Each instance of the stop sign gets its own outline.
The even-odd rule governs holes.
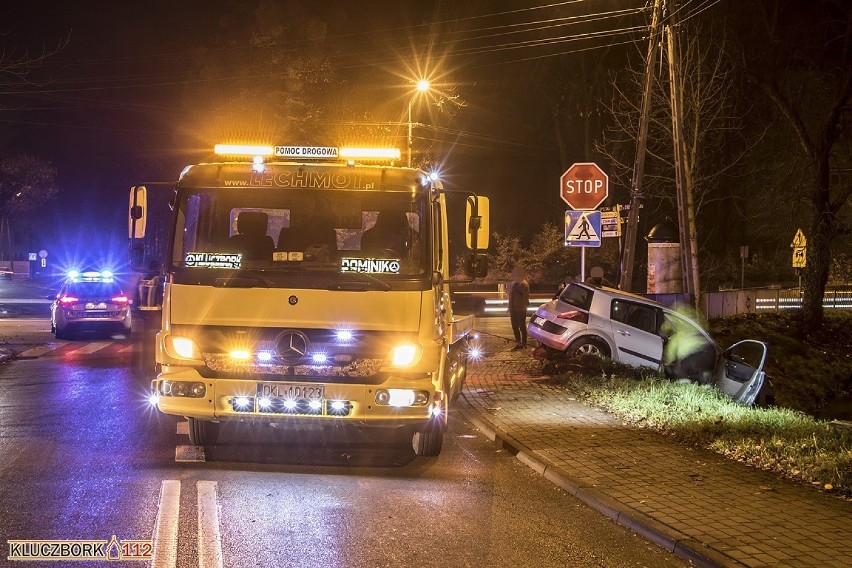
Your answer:
[[[594,163],[576,163],[563,173],[560,179],[560,196],[573,210],[593,210],[600,206],[608,196],[608,176]]]

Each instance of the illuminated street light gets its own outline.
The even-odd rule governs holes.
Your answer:
[[[421,78],[416,84],[416,93],[409,99],[408,106],[408,153],[407,164],[409,168],[412,164],[412,132],[413,128],[412,117],[412,106],[413,98],[419,93],[424,93],[429,91],[430,87],[430,81]]]

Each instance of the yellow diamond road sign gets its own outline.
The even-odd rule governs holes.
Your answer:
[[[793,248],[792,261],[792,268],[806,268],[807,239],[801,229],[799,227],[790,246]]]

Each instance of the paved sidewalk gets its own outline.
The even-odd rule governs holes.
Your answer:
[[[488,356],[470,368],[465,391],[457,408],[490,437],[517,454],[519,459],[570,493],[625,526],[700,566],[792,566],[847,567],[852,561],[852,504],[708,451],[692,448],[652,431],[628,426],[609,414],[586,405],[564,388],[548,386],[538,372],[540,364],[532,358],[531,349],[513,352],[508,317],[478,323],[490,332],[481,334]],[[506,319],[504,328],[495,320]]]

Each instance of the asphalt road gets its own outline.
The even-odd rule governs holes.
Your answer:
[[[69,342],[53,340],[47,320],[0,320],[0,338],[25,357],[0,366],[0,563],[9,564],[9,539],[131,539],[156,544],[158,566],[608,566],[684,566],[684,562],[587,508],[494,445],[456,413],[452,415],[442,454],[436,458],[415,457],[408,443],[355,432],[296,432],[245,424],[223,429],[221,443],[203,450],[190,446],[183,421],[154,412],[146,404],[150,369],[138,335],[132,338],[85,337]]]

